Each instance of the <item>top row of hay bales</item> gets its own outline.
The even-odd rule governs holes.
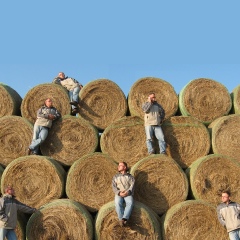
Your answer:
[[[104,130],[108,126],[115,121],[127,115],[137,116],[143,119],[144,114],[141,108],[142,104],[146,101],[150,92],[156,93],[157,101],[164,107],[166,114],[166,119],[177,114],[179,109],[181,115],[186,116],[191,116],[197,119],[201,122],[208,125],[213,121],[221,116],[228,115],[232,108],[232,113],[240,113],[240,85],[236,87],[230,95],[225,86],[214,80],[205,78],[201,78],[190,81],[180,92],[179,97],[171,84],[159,78],[151,77],[145,77],[136,81],[131,88],[127,99],[119,86],[110,80],[106,79],[100,79],[92,81],[86,84],[80,92],[80,115],[86,120],[100,130]],[[20,107],[22,116],[34,124],[36,117],[36,112],[43,104],[47,97],[53,98],[54,106],[64,115],[70,114],[71,110],[69,103],[69,97],[66,89],[56,84],[47,83],[38,85],[31,89],[21,101],[21,97],[12,89],[4,84],[0,84],[1,101],[0,117],[8,115],[20,115]]]

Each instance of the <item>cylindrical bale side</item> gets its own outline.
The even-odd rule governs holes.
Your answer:
[[[4,169],[0,164],[0,183],[1,181],[2,175],[4,171]]]
[[[126,115],[127,109],[127,103],[126,98],[123,92],[118,85],[110,80],[106,79],[99,79],[90,82],[83,87],[80,92],[80,107],[79,112],[81,116],[99,129],[104,129],[113,122],[117,120]]]
[[[29,156],[21,157],[11,162],[6,168],[3,173],[1,183],[1,189],[3,193],[5,187],[10,184],[14,187],[16,196],[17,196],[18,200],[32,207],[37,208],[45,204],[51,200],[60,198],[63,195],[65,187],[65,182],[66,174],[62,166],[54,160],[47,157],[34,155]]]
[[[173,240],[194,239],[214,240],[212,239],[224,240],[228,239],[228,235],[225,229],[219,222],[217,218],[216,207],[208,203],[201,200],[191,200],[179,203],[170,208],[166,214],[162,217],[163,225],[163,240]]]
[[[232,101],[233,105],[232,110],[233,108],[233,113],[238,114],[240,114],[240,85],[238,85],[238,86],[234,88],[231,94]]]
[[[179,98],[179,105],[182,115],[187,116],[191,116],[197,119],[205,124],[209,124],[210,123],[217,118],[228,114],[231,109],[232,105],[232,101],[229,93],[225,86],[218,82],[211,79],[205,78],[199,78],[191,81],[180,91]]]
[[[188,193],[188,181],[186,175],[177,163],[173,159],[162,154],[152,155],[148,157],[141,160],[137,163],[131,168],[131,173],[135,178],[135,189],[134,198],[139,201],[145,204],[155,211],[158,214],[162,214],[166,212],[169,208],[175,204],[186,200]]]
[[[133,240],[139,239],[154,240],[161,240],[161,232],[160,225],[155,213],[148,207],[145,204],[135,201],[132,213],[128,221],[127,225],[124,229],[120,227],[117,215],[115,210],[115,206],[113,200],[100,208],[96,218],[95,229],[95,239],[98,240],[106,239],[111,240],[126,240],[124,239]]]
[[[173,158],[182,168],[186,168],[194,161],[198,158],[206,155],[209,153],[211,144],[210,135],[205,125],[199,121],[191,117],[179,116],[175,116],[167,120],[163,123],[162,127],[167,145],[167,154]]]
[[[27,235],[26,240],[44,240],[48,239],[65,240],[78,240],[82,239],[87,240],[93,240],[93,225],[92,218],[88,211],[80,203],[67,199],[58,199],[60,200],[55,200],[45,205],[38,211],[33,214],[29,220],[27,224]]]
[[[29,91],[27,93],[23,99],[21,106],[21,113],[23,117],[27,118],[30,122],[34,123],[36,119],[37,115],[37,110],[44,105],[44,103],[47,98],[51,98],[53,102],[53,106],[60,112],[62,116],[65,115],[70,114],[71,110],[71,106],[69,103],[70,101],[68,93],[66,89],[61,86],[57,84],[47,83],[43,84],[40,84],[36,86]]]
[[[221,192],[225,190],[231,190],[232,199],[239,202],[240,200],[240,194],[239,190],[240,180],[240,163],[237,161],[227,156],[216,154],[212,154],[198,159],[188,168],[192,194],[195,199],[201,199],[209,202],[213,204],[218,204],[220,200]]]
[[[74,163],[69,170],[67,177],[66,186],[66,193],[69,198],[79,202],[85,206],[89,211],[94,212],[98,210],[101,206],[110,201],[114,198],[114,194],[111,187],[112,177],[116,174],[117,170],[117,163],[111,158],[108,155],[100,153],[94,153],[85,156],[74,162]]]
[[[3,83],[0,83],[0,117],[11,115],[15,115],[20,116],[21,114],[20,108],[22,100],[21,96],[12,88],[9,86]]]
[[[17,224],[15,230],[16,236],[17,234],[17,239],[20,240],[26,240],[26,231],[27,219],[25,215],[23,213],[19,212],[17,214]]]
[[[129,117],[124,117],[116,121],[110,125],[106,128],[101,136],[100,143],[102,152],[107,154],[117,161],[117,162],[124,161],[130,166],[132,166],[138,161],[144,157],[148,155],[146,144],[146,140],[143,120],[141,118],[134,116],[127,116]]]
[[[152,92],[156,94],[157,102],[163,106],[166,115],[165,118],[168,118],[175,115],[178,109],[178,97],[174,89],[170,83],[159,78],[153,77],[145,77],[136,81],[132,86],[129,93],[128,98],[128,104],[130,112],[130,114],[134,116],[138,116],[142,118],[144,118],[144,113],[142,110],[142,104],[147,101],[148,96]]]
[[[54,122],[54,124],[49,132],[48,136],[45,142],[41,146],[41,151],[43,155],[49,156],[57,160],[64,165],[70,166],[75,161],[84,155],[89,154],[94,152],[98,146],[99,137],[98,136],[98,132],[96,128],[82,118],[66,115]]]
[[[209,128],[211,133],[212,145],[213,153],[218,154],[227,155],[239,161],[240,161],[240,153],[239,155],[240,149],[240,114],[232,114],[234,115],[230,115],[222,117],[217,119],[209,125]]]
[[[6,116],[1,118],[0,119],[0,156],[1,154],[0,162],[3,166],[7,166],[10,162],[19,157],[24,156],[25,156],[29,145],[30,145],[32,139],[33,129],[33,125],[26,119],[22,117],[16,116]]]

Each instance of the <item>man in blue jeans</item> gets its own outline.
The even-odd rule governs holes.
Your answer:
[[[131,214],[133,207],[133,200],[134,188],[135,180],[133,176],[129,173],[127,172],[128,170],[127,163],[125,162],[120,162],[118,166],[118,171],[119,173],[114,176],[112,180],[112,187],[115,194],[115,206],[119,221],[121,227],[126,225],[129,218]]]
[[[165,117],[165,112],[163,108],[156,100],[156,98],[155,93],[150,93],[148,97],[148,101],[146,102],[142,105],[142,109],[145,114],[144,116],[145,128],[146,136],[147,140],[146,141],[149,155],[150,154],[155,154],[155,152],[153,146],[153,132],[158,141],[160,152],[160,154],[166,154],[166,145],[163,132],[161,126],[162,123]]]

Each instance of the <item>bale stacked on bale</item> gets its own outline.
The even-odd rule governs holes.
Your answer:
[[[58,199],[60,200],[55,200],[45,205],[37,212],[32,215],[28,222],[27,227],[27,240],[44,240],[48,239],[65,240],[69,239],[74,240],[78,240],[82,239],[87,240],[93,240],[93,228],[92,217],[84,207],[79,203],[66,199]]]
[[[70,169],[68,173],[66,185],[66,193],[69,198],[79,202],[85,206],[89,211],[94,212],[98,210],[101,206],[110,201],[114,198],[114,194],[111,187],[112,178],[116,174],[117,170],[117,163],[111,158],[108,155],[100,153],[96,153],[92,154],[86,155],[80,159],[74,162]]]
[[[240,163],[233,159],[227,156],[215,154],[212,154],[198,159],[192,164],[188,170],[188,172],[190,179],[192,194],[195,199],[201,199],[207,201],[216,205],[219,203],[221,192],[225,190],[230,190],[232,194],[232,198],[236,200],[236,201],[240,201],[240,194],[239,190],[240,180],[239,176],[240,174]]]
[[[117,161],[126,161],[129,166],[133,166],[136,162],[143,158],[147,156],[146,140],[143,120],[141,118],[134,116],[129,117],[125,117],[113,123],[106,128],[101,136],[100,143],[102,152],[107,154]]]
[[[0,156],[1,154],[0,162],[3,166],[7,166],[10,162],[19,157],[22,156],[26,155],[26,152],[29,145],[31,143],[32,137],[33,126],[32,125],[29,121],[24,118],[16,116],[7,116],[0,118]]]
[[[4,171],[2,176],[1,183],[1,188],[3,193],[5,186],[10,184],[14,187],[16,195],[18,198],[18,200],[32,207],[37,208],[50,201],[50,200],[59,198],[64,194],[65,180],[66,174],[62,166],[55,161],[49,158],[43,156],[31,155],[32,156],[27,156],[16,159],[9,164]]]
[[[235,88],[234,89],[231,94],[233,105],[233,113],[238,114],[240,114],[240,85],[239,85]]]
[[[22,100],[21,96],[13,89],[7,85],[0,83],[0,117],[1,117],[9,115],[16,115],[20,116],[21,115],[20,108]]]
[[[61,163],[68,166],[72,165],[74,161],[87,154],[95,152],[95,151],[98,146],[98,138],[99,138],[97,129],[89,123],[80,117],[74,117],[69,115],[65,115],[62,119],[55,121],[48,135],[47,139],[41,146],[41,151],[43,155],[49,156],[57,160]]]
[[[178,106],[178,97],[174,89],[171,84],[159,78],[151,77],[145,77],[136,81],[131,88],[128,97],[128,104],[131,115],[138,116],[142,118],[144,117],[144,114],[142,110],[142,104],[147,101],[147,99],[150,93],[153,92],[156,94],[157,101],[162,105],[165,110],[165,114],[166,114],[165,118],[168,118],[172,116],[177,112]]]
[[[114,202],[110,202],[101,207],[97,215],[95,226],[95,239],[98,240],[105,239],[112,240],[110,239],[125,240],[125,239],[132,240],[139,239],[160,240],[161,238],[160,226],[157,215],[149,208],[145,205],[139,202],[135,201],[133,210],[131,216],[128,221],[128,225],[124,228],[120,227],[119,223],[115,209]]]
[[[36,119],[37,111],[39,108],[43,106],[45,101],[47,98],[51,98],[53,102],[54,107],[60,112],[62,116],[65,115],[70,114],[71,110],[71,106],[69,103],[70,100],[68,94],[67,90],[61,86],[57,84],[53,84],[49,83],[51,84],[41,84],[36,86],[29,91],[25,96],[22,102],[21,109],[21,113],[23,117],[27,118],[30,122],[34,123]]]
[[[168,155],[172,157],[182,168],[186,168],[194,161],[198,158],[206,155],[209,153],[211,144],[210,137],[208,130],[204,124],[195,119],[191,117],[175,116],[163,122],[162,128],[164,133],[165,139],[168,145],[167,150]]]
[[[173,205],[182,201],[186,200],[188,193],[188,181],[186,176],[182,169],[179,166],[173,159],[162,154],[152,155],[137,162],[131,169],[131,173],[135,178],[136,181],[135,186],[135,191],[134,198],[150,207],[158,214],[162,214],[168,210]]]
[[[190,81],[180,92],[179,97],[179,105],[182,115],[187,116],[191,116],[196,118],[205,124],[209,124],[215,119],[222,116],[227,115],[231,109],[232,105],[231,97],[226,87],[219,83],[213,80],[205,78],[201,78]]]
[[[164,240],[173,240],[196,239],[212,240],[215,239],[220,240],[224,240],[228,239],[228,235],[224,227],[219,224],[217,217],[216,210],[215,206],[201,200],[191,200],[179,203],[170,208],[167,213],[163,216],[162,221],[164,222],[163,229],[163,235]]]
[[[240,115],[238,114],[232,114],[234,115],[230,115],[222,117],[217,119],[209,125],[209,128],[211,133],[212,139],[212,145],[213,153],[218,154],[227,155],[239,161],[240,161],[240,143],[239,145],[240,139]]]
[[[127,103],[126,98],[124,94],[117,84],[107,79],[97,79],[99,80],[92,81],[87,84],[81,89],[80,94],[80,107],[79,112],[82,117],[91,123],[99,129],[104,129],[113,122],[117,120],[126,115],[127,109]]]

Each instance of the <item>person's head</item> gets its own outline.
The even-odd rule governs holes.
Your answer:
[[[126,162],[119,162],[118,167],[118,171],[122,173],[128,172],[126,171],[128,170],[127,163]]]
[[[46,105],[44,106],[51,107],[53,106],[52,100],[49,98],[47,98],[44,103]]]
[[[13,186],[8,185],[5,189],[5,194],[8,194],[14,196],[14,192],[15,193],[13,188],[11,187]]]
[[[152,102],[156,101],[156,98],[155,93],[151,92],[149,95],[149,98],[151,101]]]
[[[58,77],[62,79],[66,78],[65,77],[65,74],[63,72],[59,72]]]
[[[222,191],[221,198],[223,203],[229,203],[230,202],[230,198],[231,194],[230,191],[226,190],[227,191]]]

